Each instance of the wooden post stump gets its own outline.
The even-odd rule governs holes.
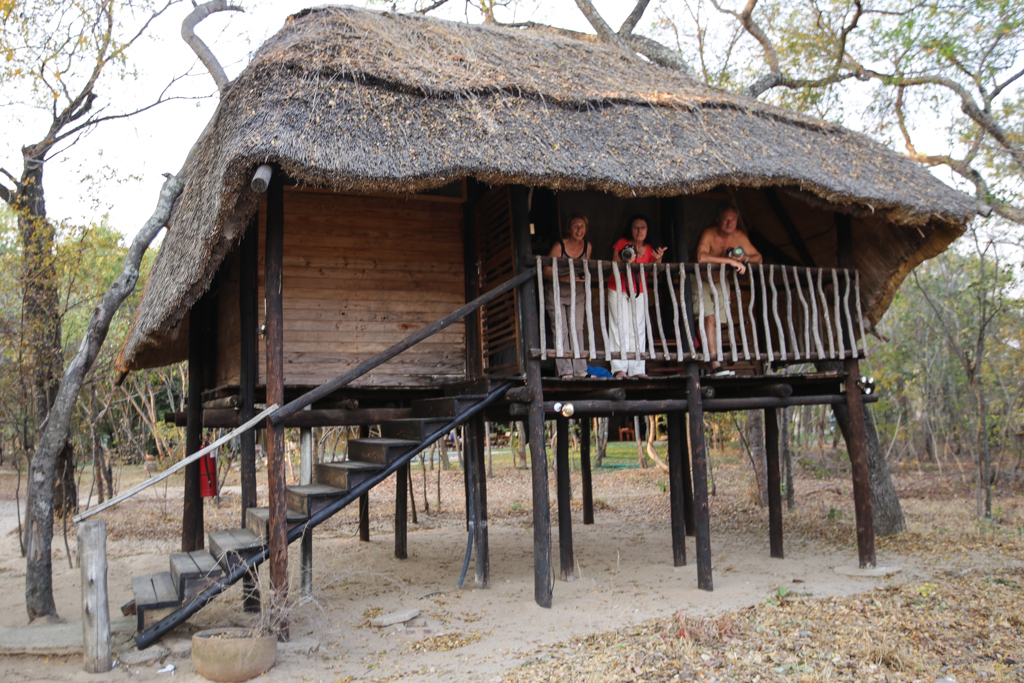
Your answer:
[[[110,621],[107,586],[106,527],[105,519],[83,521],[78,527],[78,556],[81,567],[84,671],[91,673],[104,673],[112,669]]]
[[[772,558],[784,558],[781,483],[779,457],[779,434],[777,408],[766,408],[764,412],[764,428],[766,455],[769,519],[770,541],[770,554]]]

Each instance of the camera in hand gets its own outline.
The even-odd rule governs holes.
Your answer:
[[[620,258],[624,261],[629,261],[633,259],[636,255],[636,250],[634,246],[630,244],[628,244],[619,251]]]
[[[727,250],[725,255],[727,258],[738,259],[742,259],[745,253],[743,248],[741,246],[737,246]]]

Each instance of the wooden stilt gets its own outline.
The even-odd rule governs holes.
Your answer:
[[[305,597],[312,595],[313,571],[313,529],[307,529],[302,536],[300,547],[300,594]],[[300,472],[299,481],[300,485],[307,485],[312,484],[313,456],[312,439],[312,427],[300,428]]]
[[[408,488],[409,464],[399,466],[395,474],[396,483],[395,528],[395,557],[399,559],[407,559],[408,555],[407,545],[408,527]]]
[[[240,357],[239,418],[242,424],[255,416],[255,390],[259,369],[258,365],[257,326],[258,299],[257,288],[258,266],[258,220],[252,220],[240,246],[239,295],[240,343]],[[247,526],[247,509],[257,504],[256,462],[256,430],[248,430],[240,436],[241,520],[242,529]],[[248,574],[243,581],[243,596],[244,610],[251,613],[260,611],[260,600],[256,580]]]
[[[472,471],[471,491],[474,503],[475,559],[475,581],[478,588],[490,588],[489,544],[488,531],[485,457],[485,433],[484,418],[482,414],[478,414],[467,424],[467,437],[470,445],[467,456],[472,459]]]
[[[359,498],[359,538],[361,542],[370,542],[369,516],[369,492]],[[359,438],[369,438],[369,425],[359,425]]]
[[[543,394],[539,361],[531,357],[526,350],[539,345],[539,330],[536,282],[528,279],[521,287],[521,296],[517,297],[520,308],[524,343],[522,363],[526,368],[526,387],[530,397],[527,420],[531,458],[533,505],[535,600],[541,607],[550,607],[552,603],[552,582],[550,536],[550,506],[544,426]],[[532,252],[528,203],[528,189],[522,186],[513,186],[509,190],[516,254],[517,271],[521,272],[532,266]]]
[[[685,525],[685,532],[687,536],[695,536],[696,525],[694,507],[693,484],[692,479],[688,424],[688,419],[685,413],[679,412],[681,436],[680,440],[681,466],[680,471],[682,483],[683,512]]]
[[[687,364],[687,383],[688,411],[692,460],[695,516],[695,530],[698,573],[698,587],[703,590],[713,591],[711,551],[710,546],[710,520],[707,485],[707,463],[705,445],[702,400],[698,364],[691,362]]]
[[[769,519],[770,543],[770,555],[774,558],[783,558],[783,529],[780,460],[780,446],[777,408],[765,408],[764,413],[764,431],[766,454]]]
[[[860,387],[856,385],[860,376],[859,361],[855,358],[844,360],[844,368],[847,374],[845,382],[849,417],[849,428],[847,444],[852,467],[853,488],[855,508],[859,562],[861,568],[876,566],[876,559],[866,441],[866,428],[863,398]]]
[[[581,477],[581,488],[583,511],[583,525],[594,524],[591,461],[591,419],[587,417],[578,421],[580,429],[580,455]]]
[[[201,298],[192,308],[189,314],[189,331],[188,364],[189,371],[188,400],[186,411],[186,451],[189,455],[202,449],[202,416],[203,366],[205,351],[202,331],[205,306],[205,299]],[[181,551],[189,552],[204,548],[203,501],[200,490],[200,461],[185,466],[182,523]]]
[[[106,521],[102,519],[83,521],[78,528],[78,556],[81,566],[82,614],[84,669],[90,673],[104,673],[112,669],[111,638],[107,577],[108,567],[106,549]]]
[[[265,260],[266,342],[266,399],[268,403],[284,404],[283,330],[283,300],[282,295],[283,275],[284,219],[283,185],[278,171],[272,179],[267,196]],[[273,607],[276,620],[274,627],[280,639],[288,640],[288,622],[285,615],[288,593],[288,560],[285,487],[286,479],[286,459],[283,424],[271,425],[267,427],[268,484],[269,504],[269,548],[270,584],[273,595]]]
[[[670,491],[670,510],[673,556],[674,566],[686,566],[685,536],[687,529],[684,510],[685,504],[683,496],[684,491],[683,474],[684,465],[682,456],[683,446],[685,440],[682,430],[682,415],[677,412],[668,412],[667,417],[668,459]]]
[[[572,537],[571,502],[571,481],[569,467],[569,419],[560,415],[556,420],[557,438],[556,452],[558,517],[560,555],[560,574],[562,581],[575,581],[573,546]]]
[[[359,538],[361,542],[369,542],[370,538],[369,521],[369,493],[362,495],[359,499]]]

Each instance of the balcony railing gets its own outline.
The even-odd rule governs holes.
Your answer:
[[[537,257],[538,302],[541,324],[540,349],[532,349],[534,357],[570,359],[688,361],[783,361],[794,362],[867,356],[866,334],[861,302],[859,272],[848,269],[828,269],[775,265],[748,265],[746,274],[720,264],[675,263],[634,265],[593,259],[582,263],[563,258]],[[638,320],[633,306],[624,305],[617,318],[626,321],[633,337],[632,349],[647,348],[644,352],[611,349],[606,279],[611,276],[619,282],[624,274],[630,297],[644,297],[643,320]],[[566,320],[560,305],[554,308],[560,313],[551,321],[552,343],[548,342],[548,314],[544,298],[550,294],[557,301],[563,288],[570,288],[569,319],[576,319],[577,293],[583,288],[584,325],[581,331]],[[716,344],[711,350],[703,318],[713,314],[719,327]],[[694,290],[693,325],[685,324],[685,300],[688,290]],[[710,287],[712,310],[705,310],[703,293]],[[563,343],[563,330],[568,330],[569,344]],[[641,280],[647,284],[639,292],[636,284]],[[552,268],[550,276],[543,275],[545,266]],[[568,274],[568,282],[561,281],[559,276]]]

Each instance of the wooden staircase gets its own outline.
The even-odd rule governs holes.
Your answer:
[[[347,497],[353,499],[332,513],[336,513],[355,500],[350,495],[356,488],[369,482],[371,488],[384,481],[395,463],[405,464],[432,443],[469,417],[466,413],[481,408],[506,390],[508,386],[489,395],[450,396],[412,401],[413,418],[382,422],[380,437],[349,440],[347,461],[318,464],[314,468],[314,484],[286,486],[287,527],[290,532],[299,526],[309,530],[326,519],[311,520],[312,516]],[[222,590],[243,576],[237,569],[264,551],[268,541],[269,507],[247,509],[246,528],[208,532],[207,550],[173,553],[169,556],[169,571],[132,578],[139,633],[151,629],[202,595],[209,588],[217,586]],[[291,542],[301,537],[301,533],[288,535]]]

